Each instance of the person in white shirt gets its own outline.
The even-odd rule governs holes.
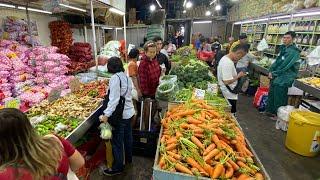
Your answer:
[[[235,46],[232,50],[219,61],[217,76],[218,78],[218,83],[223,94],[225,98],[229,101],[232,106],[231,113],[235,114],[237,111],[236,107],[238,96],[238,94],[233,94],[235,93],[230,92],[226,86],[229,86],[232,90],[236,87],[238,80],[238,79],[246,75],[245,73],[241,71],[237,74],[236,68],[235,67],[235,63],[237,63],[240,59],[246,55],[248,50],[247,46],[240,44]]]
[[[165,55],[166,55],[166,56],[169,60],[169,55],[167,49],[168,51],[168,47],[169,43],[166,41],[164,41],[163,44],[163,46],[161,50],[159,51],[162,53]]]
[[[123,154],[123,147],[124,145],[126,163],[132,163],[132,146],[133,140],[132,133],[131,120],[135,113],[131,94],[132,90],[132,81],[127,76],[124,72],[122,61],[117,57],[111,57],[108,61],[107,67],[109,72],[113,74],[109,82],[109,87],[106,99],[110,99],[107,103],[107,108],[103,111],[104,115],[100,117],[100,121],[105,122],[110,121],[109,117],[110,118],[117,109],[120,101],[120,96],[124,98],[124,106],[122,114],[122,119],[115,119],[119,121],[113,125],[112,136],[112,148],[114,159],[113,165],[111,169],[104,170],[104,174],[111,176],[121,173],[124,169],[123,162],[124,159]]]

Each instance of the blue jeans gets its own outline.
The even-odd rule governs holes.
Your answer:
[[[131,163],[132,161],[132,150],[133,138],[132,133],[131,120],[132,118],[128,119],[123,119],[118,127],[115,127],[113,131],[112,132],[112,148],[114,159],[112,170],[116,170],[121,171],[124,169],[123,161],[124,157],[123,156],[123,148],[124,146],[125,155],[125,159],[126,163]]]

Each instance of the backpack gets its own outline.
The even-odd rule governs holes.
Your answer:
[[[236,86],[234,87],[236,88],[230,89],[232,88],[228,85],[226,85],[227,89],[232,93],[237,94],[246,92],[249,86],[249,81],[248,77],[244,76],[245,77],[241,77],[238,81]]]

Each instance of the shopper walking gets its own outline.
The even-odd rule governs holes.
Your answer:
[[[131,120],[135,113],[131,95],[132,87],[132,81],[128,78],[124,72],[124,67],[119,57],[113,57],[109,59],[107,66],[109,72],[113,74],[109,82],[109,89],[107,95],[108,102],[107,103],[107,107],[104,111],[104,115],[99,119],[103,122],[109,122],[113,126],[112,137],[112,148],[114,159],[114,161],[111,169],[104,170],[104,175],[112,176],[120,173],[124,170],[123,159],[124,161],[123,152],[123,146],[125,151],[125,163],[132,163],[132,146],[133,140],[132,133]],[[120,118],[117,114],[120,113]]]
[[[268,116],[275,116],[279,107],[284,106],[288,104],[288,88],[291,87],[294,80],[298,74],[300,64],[299,59],[300,61],[300,51],[293,42],[296,36],[295,32],[291,31],[285,33],[283,37],[283,45],[280,46],[280,52],[276,60],[272,65],[269,70],[269,78],[271,79],[266,110]]]
[[[206,38],[202,37],[200,39],[201,44],[199,49],[198,52],[198,58],[201,60],[205,61],[208,65],[208,66],[213,67],[213,66],[212,62],[214,57],[214,53],[212,52],[210,44],[208,44],[208,40]]]
[[[171,69],[171,64],[168,59],[166,55],[161,52],[163,45],[163,41],[161,37],[158,36],[153,39],[153,40],[156,44],[156,48],[157,52],[156,54],[156,58],[160,65],[160,66],[164,65],[165,67],[165,73],[166,75],[169,74],[169,73]]]
[[[236,106],[238,97],[238,94],[235,94],[229,91],[227,87],[228,86],[232,89],[234,89],[237,85],[239,77],[240,78],[246,75],[244,72],[240,72],[237,74],[235,66],[235,63],[241,59],[247,52],[247,46],[239,44],[232,49],[232,50],[229,54],[223,57],[222,58],[219,63],[217,72],[218,82],[218,83],[223,94],[225,98],[229,101],[232,106],[231,113],[236,114],[237,110]]]
[[[231,47],[234,42],[234,38],[233,37],[229,37],[228,40],[228,44],[226,48],[226,54],[229,54],[230,50]]]
[[[26,115],[17,109],[8,108],[0,110],[0,180],[37,180],[41,179],[58,180],[62,180],[67,179],[67,175],[70,167],[74,172],[84,165],[84,159],[80,153],[66,140],[62,138],[53,135],[49,135],[44,137],[39,136],[31,124]]]
[[[128,55],[129,60],[128,67],[128,75],[131,79],[133,83],[132,94],[133,104],[135,108],[135,115],[132,119],[132,126],[133,128],[136,124],[136,121],[137,119],[140,115],[140,102],[139,102],[142,97],[142,94],[140,88],[138,77],[138,68],[137,61],[139,57],[139,50],[135,48],[133,49],[131,49]]]
[[[213,38],[213,43],[211,45],[211,50],[217,54],[220,50],[221,52],[221,45],[218,37],[217,36]]]
[[[142,93],[143,98],[148,98],[155,99],[155,96],[156,90],[159,84],[159,80],[161,73],[161,69],[159,63],[156,58],[156,54],[157,50],[156,45],[153,41],[148,41],[144,46],[145,54],[141,59],[141,61],[138,70],[140,84],[140,88]]]

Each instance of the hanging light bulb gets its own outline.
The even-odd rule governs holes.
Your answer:
[[[219,4],[218,3],[215,7],[216,12],[217,11],[221,10],[221,5]]]
[[[186,12],[186,10],[183,10],[184,15]]]
[[[206,11],[205,15],[208,16],[212,15],[211,14],[211,12],[210,11]]]
[[[153,3],[151,6],[150,4],[150,10],[151,12],[155,11],[156,7]]]
[[[188,9],[192,7],[193,5],[191,1],[188,1],[186,4],[186,8]]]

